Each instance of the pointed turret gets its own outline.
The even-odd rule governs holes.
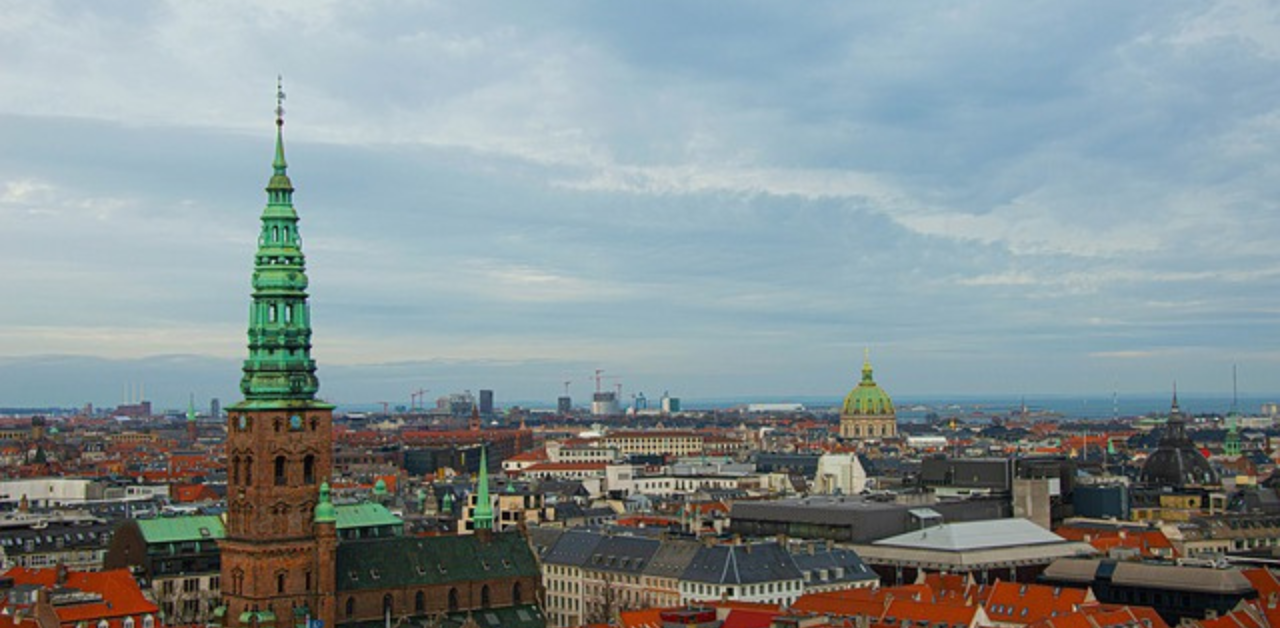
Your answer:
[[[314,519],[314,523],[332,523],[336,522],[336,511],[334,506],[331,501],[331,491],[329,483],[325,482],[320,485],[319,492],[319,500],[315,508]]]
[[[482,446],[479,472],[477,481],[476,496],[476,505],[473,518],[475,530],[493,530],[493,512],[490,497],[487,464],[487,447]]]

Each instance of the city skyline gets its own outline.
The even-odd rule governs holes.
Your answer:
[[[360,404],[423,387],[442,393],[493,387],[509,399],[550,399],[569,381],[581,400],[597,367],[632,391],[695,398],[742,396],[839,396],[856,382],[865,347],[891,395],[1149,393],[1170,388],[1230,393],[1232,365],[1239,365],[1242,395],[1280,391],[1280,353],[1275,346],[1280,268],[1279,108],[1280,8],[1242,3],[1057,6],[1006,2],[954,8],[742,5],[730,16],[711,4],[610,5],[501,3],[494,8],[283,3],[212,8],[175,2],[107,8],[75,2],[7,5],[0,52],[17,62],[0,67],[0,292],[0,404],[119,403],[124,388],[144,382],[161,404],[195,393],[233,403],[244,357],[251,262],[271,159],[276,73],[285,75],[288,151],[308,268],[322,396]]]

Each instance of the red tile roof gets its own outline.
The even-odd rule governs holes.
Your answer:
[[[99,572],[68,571],[63,587],[94,593],[101,597],[101,601],[80,604],[60,605],[54,608],[63,626],[73,626],[79,622],[94,623],[106,619],[112,628],[119,628],[124,617],[133,617],[138,620],[145,615],[158,613],[157,606],[146,599],[136,581],[126,568]],[[15,584],[38,585],[53,589],[56,585],[58,568],[36,569],[13,567],[2,575],[13,578]]]

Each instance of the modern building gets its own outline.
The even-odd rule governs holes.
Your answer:
[[[997,580],[1031,582],[1056,559],[1067,557],[1090,557],[1098,553],[1090,544],[1067,540],[1025,519],[1012,518],[983,521],[975,521],[928,526],[868,544],[853,546],[863,561],[877,571],[886,582],[897,584],[914,582],[921,571],[971,575],[976,582],[989,583]]]
[[[891,398],[874,380],[871,364],[868,357],[864,362],[861,381],[847,394],[841,407],[839,433],[842,438],[861,441],[893,439],[897,437],[896,410]]]

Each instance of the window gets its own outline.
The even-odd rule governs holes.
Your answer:
[[[384,616],[390,616],[393,612],[393,603],[392,596],[389,594],[383,596],[383,612]]]
[[[122,623],[123,628],[135,628],[135,620],[131,617],[125,617]]]
[[[274,464],[274,469],[275,485],[282,486],[286,484],[286,462],[284,456],[276,456]]]
[[[418,591],[415,595],[414,605],[415,613],[420,614],[425,611],[425,597],[424,592]]]
[[[354,598],[348,597],[346,601],[345,608],[345,618],[351,618],[354,614]]]
[[[481,593],[481,607],[486,609],[490,607],[490,588],[487,584],[482,586]]]
[[[459,609],[459,603],[458,592],[456,588],[451,588],[448,595],[448,610],[453,613]]]
[[[253,483],[252,475],[253,461],[252,455],[245,458],[244,477],[244,482],[247,486]]]
[[[276,583],[277,593],[282,595],[285,591],[286,581],[286,574],[282,572],[277,574]]]
[[[305,484],[313,484],[315,481],[315,455],[309,454],[304,458],[303,465],[303,480]]]

